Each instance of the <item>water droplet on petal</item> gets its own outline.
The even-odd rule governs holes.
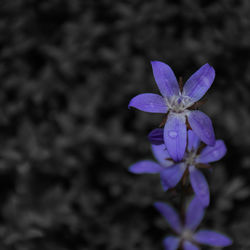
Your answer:
[[[169,137],[174,139],[175,138],[177,137],[178,133],[174,130],[170,130],[168,133]]]

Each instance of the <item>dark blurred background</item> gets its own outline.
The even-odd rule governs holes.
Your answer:
[[[182,76],[185,80],[202,65],[207,62],[214,66],[217,78],[207,94],[208,102],[201,108],[212,118],[217,138],[224,139],[228,148],[227,156],[214,165],[214,171],[206,174],[211,187],[211,205],[208,209],[202,226],[223,232],[232,237],[235,243],[227,249],[248,250],[250,246],[250,153],[250,0],[199,1],[195,0],[157,0],[153,1],[137,0],[51,0],[47,1],[25,0],[0,0],[0,7],[0,248],[23,250],[142,250],[163,249],[162,240],[170,231],[164,220],[152,205],[156,200],[168,201],[175,204],[179,201],[175,194],[162,192],[158,176],[132,175],[127,170],[130,164],[142,159],[152,158],[146,134],[161,123],[162,116],[127,109],[128,101],[138,93],[158,91],[152,75],[150,60],[160,60],[169,64],[178,76]]]

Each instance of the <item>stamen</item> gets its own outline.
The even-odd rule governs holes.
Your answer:
[[[170,112],[177,113],[182,113],[186,111],[186,109],[190,107],[193,103],[191,100],[191,98],[187,96],[177,95],[178,96],[173,96],[170,98],[166,98],[165,100]]]
[[[188,240],[188,241],[192,240],[193,235],[192,231],[191,231],[187,229],[185,229],[182,233],[181,238],[184,240]]]
[[[186,156],[184,160],[185,160],[186,165],[192,166],[190,165],[196,165],[195,162],[195,160],[197,156],[197,152],[195,151],[190,151]]]

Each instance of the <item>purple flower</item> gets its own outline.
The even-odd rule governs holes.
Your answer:
[[[164,144],[163,135],[163,129],[161,128],[155,128],[157,129],[153,129],[148,135],[148,138],[151,143],[151,144],[158,145]]]
[[[204,209],[199,200],[195,197],[190,203],[186,211],[185,216],[185,220],[183,224],[180,218],[174,209],[169,205],[165,203],[161,202],[156,202],[155,205],[156,209],[164,216],[170,226],[177,235],[175,236],[169,236],[165,238],[163,242],[165,250],[176,250],[181,244],[184,250],[199,250],[200,243],[201,244],[217,247],[224,247],[228,246],[232,244],[232,240],[224,235],[211,230],[199,230],[195,232],[198,226],[203,218],[204,213]]]
[[[200,200],[203,206],[208,206],[210,201],[210,197],[209,188],[206,180],[203,174],[198,168],[206,168],[211,166],[207,163],[218,161],[226,154],[226,146],[222,140],[216,140],[215,145],[213,146],[207,146],[201,150],[200,145],[200,141],[198,137],[195,133],[190,130],[188,132],[188,141],[187,150],[182,161],[176,163],[172,161],[168,152],[164,144],[158,145],[152,145],[152,150],[155,157],[158,163],[149,160],[141,161],[136,163],[130,167],[129,171],[136,174],[149,173],[160,173],[161,179],[162,184],[165,191],[176,186],[183,177],[185,171],[186,175],[185,176],[189,175],[191,185],[195,193]]]
[[[153,70],[154,77],[160,91],[161,95],[150,93],[146,93],[135,96],[129,103],[129,108],[133,107],[146,112],[157,113],[163,113],[168,114],[164,129],[164,140],[167,148],[170,155],[175,161],[179,161],[183,158],[186,146],[186,141],[187,133],[186,122],[188,122],[192,129],[199,137],[203,142],[210,146],[215,145],[215,137],[212,123],[209,117],[202,112],[197,110],[192,110],[192,107],[197,101],[201,99],[210,87],[214,80],[215,76],[215,71],[209,64],[205,64],[188,79],[183,88],[183,90],[180,89],[176,78],[171,68],[165,63],[157,61],[151,62]]]

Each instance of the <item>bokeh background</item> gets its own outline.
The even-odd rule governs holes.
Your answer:
[[[250,4],[248,0],[193,1],[183,0],[157,0],[153,1],[137,0],[40,0],[0,0],[0,248],[22,250],[141,250],[162,249],[162,240],[170,231],[164,219],[157,213],[152,205],[154,201],[161,200],[177,204],[179,197],[173,193],[163,193],[158,176],[135,176],[127,172],[129,165],[141,159],[152,158],[146,134],[161,123],[162,116],[127,109],[128,101],[138,93],[158,91],[152,75],[150,60],[160,60],[169,64],[178,76],[182,76],[185,80],[202,65],[207,62],[214,66],[217,78],[207,94],[208,102],[201,108],[212,118],[217,137],[224,139],[228,148],[227,157],[214,165],[214,171],[205,173],[211,186],[211,205],[208,209],[202,226],[224,232],[233,238],[234,245],[226,249],[248,250],[250,246],[250,111]]]

